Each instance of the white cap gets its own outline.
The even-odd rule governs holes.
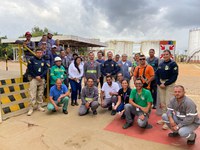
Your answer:
[[[56,45],[52,45],[52,48],[57,48],[57,46]]]
[[[49,30],[48,33],[49,34],[53,35],[53,32]]]
[[[56,56],[58,57],[55,57],[54,62],[58,61],[62,61],[60,57]]]

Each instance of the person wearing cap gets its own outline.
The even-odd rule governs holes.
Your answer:
[[[44,40],[42,43],[41,41],[41,46],[40,46],[43,52],[43,58],[46,62],[48,66],[48,67],[52,67],[54,63],[54,59],[52,54],[51,51],[52,50],[47,49],[47,44]]]
[[[94,79],[90,77],[88,77],[87,81],[87,85],[82,89],[81,96],[82,103],[79,109],[79,115],[81,116],[85,115],[89,113],[89,112],[90,107],[93,113],[93,115],[97,115],[97,113],[96,109],[97,109],[99,105],[98,100],[98,89],[95,85],[94,87]]]
[[[67,108],[68,106],[69,97],[70,93],[69,93],[68,89],[65,84],[62,84],[62,79],[58,78],[57,80],[56,78],[56,81],[55,85],[51,87],[50,92],[50,101],[47,106],[47,109],[53,112],[55,112],[59,110],[60,103],[61,104],[63,104],[63,108],[62,109],[64,114],[68,114]]]
[[[47,35],[47,48],[50,49],[51,49],[54,44],[55,46],[55,40],[53,38],[52,40],[53,34],[50,30]]]
[[[23,42],[24,52],[26,60],[27,61],[31,59],[31,57],[32,59],[34,55],[28,50],[24,47],[27,47],[32,51],[34,52],[35,48],[35,43],[32,41],[31,40],[32,34],[30,32],[26,32],[25,35],[26,40]]]
[[[62,82],[66,79],[66,72],[65,68],[61,65],[62,63],[62,61],[60,57],[56,57],[54,60],[54,64],[55,63],[51,68],[50,73],[50,86],[56,85],[55,84],[57,79],[59,78],[63,81]]]
[[[57,46],[55,45],[53,45],[51,49],[51,52],[54,59],[58,56],[59,56],[57,53]]]
[[[85,64],[84,62],[84,83],[86,83],[88,78],[93,78],[94,82],[94,86],[97,86],[98,82],[99,84],[99,79],[101,75],[100,68],[100,64],[96,61],[94,59],[94,54],[91,50],[91,52],[89,52],[89,62],[88,60]]]
[[[31,99],[28,114],[27,114],[28,116],[32,115],[33,111],[33,108],[35,104],[36,104],[39,111],[46,111],[44,110],[46,109],[42,108],[43,98],[44,89],[46,73],[47,73],[47,68],[48,68],[46,63],[44,59],[42,59],[42,53],[43,53],[41,49],[37,49],[36,52],[36,56],[28,61],[28,67],[29,73],[31,77],[30,86],[30,97]]]

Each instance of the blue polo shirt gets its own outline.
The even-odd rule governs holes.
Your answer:
[[[50,96],[54,98],[52,99],[55,101],[57,101],[57,99],[61,96],[59,95],[64,94],[69,91],[68,90],[68,89],[66,85],[62,84],[61,88],[62,89],[58,90],[56,85],[52,86],[50,90]]]

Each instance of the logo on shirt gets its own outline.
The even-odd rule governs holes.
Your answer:
[[[165,70],[169,70],[169,66],[166,65],[165,68]]]

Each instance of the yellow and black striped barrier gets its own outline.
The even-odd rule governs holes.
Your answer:
[[[10,79],[0,80],[0,86],[5,85],[13,84],[18,83],[20,83],[21,79],[19,78],[12,78],[14,79]]]
[[[30,101],[29,90],[29,83],[20,83],[20,78],[15,79],[1,80],[0,81],[1,85],[0,86],[0,110],[1,108],[0,115],[0,121],[4,120],[10,117],[25,113],[28,111],[28,106]]]

